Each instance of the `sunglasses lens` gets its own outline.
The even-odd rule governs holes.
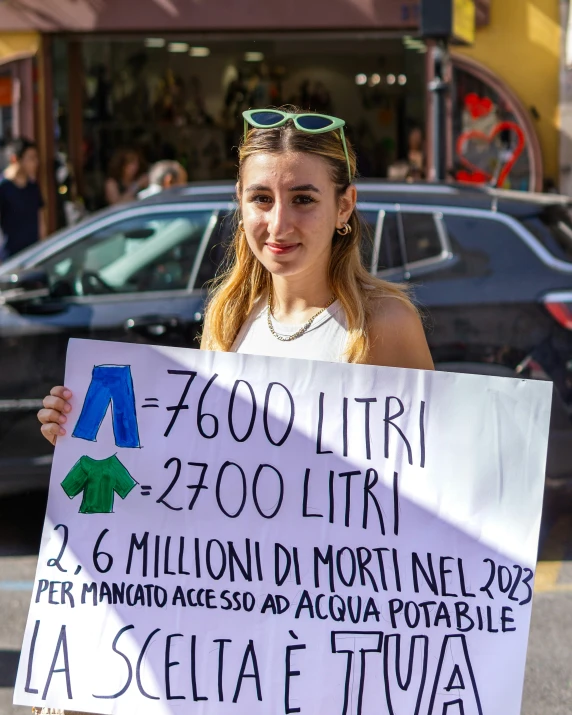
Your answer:
[[[333,125],[334,123],[331,119],[322,116],[316,115],[304,115],[297,118],[297,122],[303,129],[312,130],[324,129]]]
[[[259,111],[251,114],[251,117],[253,121],[262,126],[266,126],[270,127],[279,122],[283,119],[282,115],[276,112],[272,111]]]

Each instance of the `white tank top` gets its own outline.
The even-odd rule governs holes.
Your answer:
[[[344,355],[348,333],[346,320],[341,304],[337,300],[314,320],[310,328],[300,337],[291,341],[280,341],[270,331],[268,324],[268,306],[264,300],[254,306],[253,310],[241,329],[232,347],[232,352],[279,357],[294,358],[335,362],[346,362]],[[291,335],[303,326],[283,324],[271,318],[275,331],[281,335]]]

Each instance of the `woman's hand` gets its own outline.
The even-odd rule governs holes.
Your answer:
[[[67,420],[67,415],[71,410],[71,406],[68,401],[72,396],[71,391],[63,386],[56,386],[51,389],[50,394],[44,398],[43,403],[44,407],[38,413],[38,419],[42,425],[41,430],[44,437],[54,446],[58,436],[67,434],[63,426]]]

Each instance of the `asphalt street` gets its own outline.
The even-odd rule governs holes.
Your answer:
[[[545,510],[541,534],[540,557],[536,578],[532,621],[525,682],[522,715],[570,715],[572,711],[572,499],[549,493],[545,501]],[[35,569],[45,506],[45,495],[40,492],[0,500],[0,715],[29,715],[29,708],[12,706],[12,693]],[[501,715],[496,712],[485,715]]]

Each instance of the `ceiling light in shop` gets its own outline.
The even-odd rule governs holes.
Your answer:
[[[367,82],[367,77],[365,74],[361,73],[356,75],[355,79],[355,83],[358,85],[365,85]]]
[[[192,57],[208,57],[210,54],[210,49],[207,47],[191,47],[189,50],[189,55]]]
[[[369,82],[370,86],[374,86],[378,85],[381,81],[381,77],[379,74],[375,73],[373,74],[372,74],[369,80]]]
[[[168,46],[168,51],[174,53],[187,53],[189,49],[188,43],[182,42],[170,42]]]
[[[264,55],[262,52],[252,51],[250,52],[246,52],[244,56],[245,61],[252,62],[260,62],[264,60]]]
[[[396,81],[396,76],[393,74],[388,74],[386,78],[386,81],[388,85],[394,85]]]
[[[399,85],[404,86],[407,82],[407,76],[403,74],[399,74],[397,80]]]
[[[165,46],[166,42],[164,38],[146,38],[144,42],[146,48],[162,48]]]

